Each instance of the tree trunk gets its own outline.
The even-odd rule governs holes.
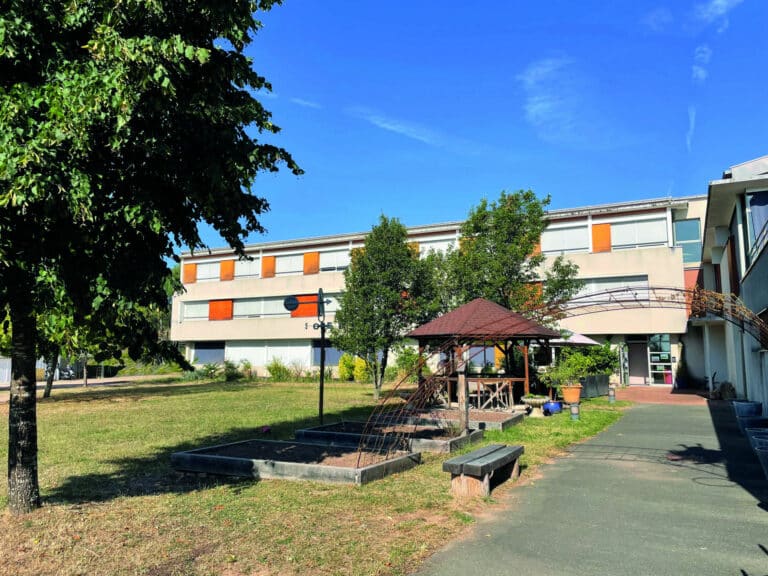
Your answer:
[[[59,347],[55,345],[51,345],[46,360],[47,371],[46,378],[46,383],[43,395],[43,398],[49,398],[51,394],[54,378],[59,352]]]
[[[10,311],[12,326],[12,379],[10,391],[9,423],[8,476],[8,498],[10,511],[16,515],[27,513],[40,506],[38,479],[37,446],[35,363],[36,349],[36,321],[30,289],[32,280],[27,278],[29,285],[19,280],[13,282],[15,289],[10,299]]]
[[[378,365],[374,369],[374,387],[375,385],[374,399],[378,401],[379,399],[383,384],[385,371],[387,366],[388,354],[388,350],[384,349],[382,353],[381,359]]]

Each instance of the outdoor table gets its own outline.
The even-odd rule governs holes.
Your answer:
[[[467,379],[469,388],[471,391],[474,384],[477,396],[477,408],[482,410],[494,405],[509,409],[512,396],[512,389],[515,382],[525,382],[525,378],[501,377],[471,377]]]

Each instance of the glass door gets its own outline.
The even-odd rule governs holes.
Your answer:
[[[648,349],[651,381],[652,384],[673,385],[672,366],[670,334],[656,334],[650,336]]]

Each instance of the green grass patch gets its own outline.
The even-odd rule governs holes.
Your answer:
[[[0,531],[14,535],[14,545],[0,547],[0,573],[28,574],[55,573],[148,574],[355,574],[364,575],[401,574],[411,570],[418,561],[461,532],[490,503],[479,500],[458,504],[449,495],[449,477],[440,469],[447,455],[424,454],[422,466],[361,487],[304,482],[242,480],[177,474],[168,466],[171,452],[248,438],[289,439],[296,429],[317,424],[317,385],[308,383],[218,382],[163,381],[154,384],[59,390],[38,406],[40,481],[45,507],[21,519],[0,514]],[[526,472],[567,445],[598,432],[618,419],[624,406],[590,400],[583,405],[581,421],[572,423],[567,414],[539,420],[530,419],[507,431],[486,433],[486,442],[524,443]],[[332,382],[326,387],[325,422],[365,419],[374,406],[371,386]],[[7,503],[7,427],[0,427],[0,506]],[[8,406],[0,404],[0,415],[7,417]]]

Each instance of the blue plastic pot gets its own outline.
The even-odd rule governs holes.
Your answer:
[[[544,403],[542,407],[543,412],[545,416],[546,416],[562,412],[562,403],[557,401],[549,401]]]

